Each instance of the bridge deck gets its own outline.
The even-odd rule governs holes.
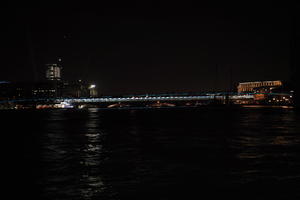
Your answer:
[[[55,102],[80,103],[99,103],[132,102],[138,102],[161,101],[192,101],[197,100],[201,101],[218,99],[216,100],[225,100],[227,96],[229,99],[233,100],[254,99],[254,93],[242,94],[237,94],[215,93],[210,93],[205,95],[185,95],[171,96],[173,95],[165,96],[140,96],[142,95],[137,96],[117,97],[111,97],[89,98],[46,98],[22,99],[4,100],[0,101],[0,103],[7,103],[42,102]],[[286,93],[274,93],[274,95],[291,95]],[[267,94],[270,95],[270,93]]]

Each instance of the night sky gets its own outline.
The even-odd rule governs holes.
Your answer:
[[[97,83],[101,94],[155,93],[172,92],[196,92],[213,90],[215,85],[216,73],[218,78],[217,87],[221,90],[227,90],[230,85],[230,70],[232,70],[232,80],[234,84],[243,81],[268,80],[289,80],[290,74],[290,49],[292,14],[294,5],[282,4],[233,4],[228,3],[209,5],[189,2],[179,3],[172,1],[157,2],[151,1],[138,1],[133,3],[113,1],[109,3],[89,4],[84,2],[80,4],[68,3],[55,3],[49,0],[49,3],[31,4],[4,5],[1,14],[2,31],[1,36],[1,47],[2,55],[0,80],[21,81],[41,80],[44,76],[44,64],[56,62],[58,58],[62,58],[63,76],[64,80],[73,80],[82,79]]]

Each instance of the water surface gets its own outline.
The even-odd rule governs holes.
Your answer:
[[[300,198],[300,144],[299,113],[292,109],[274,108],[249,108],[231,109],[219,108],[173,109],[105,110],[98,109],[76,110],[46,110],[0,111],[2,129],[1,127],[3,160],[6,188],[12,196],[17,194],[26,197],[49,200],[58,199],[74,200],[81,199],[180,199],[205,198],[206,194],[212,198],[218,196],[240,199]]]

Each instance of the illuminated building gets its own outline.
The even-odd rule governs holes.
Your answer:
[[[239,94],[248,93],[252,93],[253,95],[253,104],[261,104],[282,105],[291,105],[294,103],[293,92],[290,88],[289,84],[286,81],[284,85],[282,81],[258,81],[254,82],[247,82],[239,83],[238,88],[238,92]]]
[[[98,95],[97,88],[96,90],[96,85],[95,84],[91,84],[88,89],[89,89],[89,94],[90,92],[89,96],[92,97],[97,97]]]
[[[46,72],[46,76],[47,80],[61,80],[61,67],[59,65],[55,64],[46,64],[47,69]]]
[[[73,97],[77,98],[86,97],[97,97],[98,95],[97,88],[95,84],[90,84],[84,81],[80,80],[76,81],[68,82],[62,82],[59,84],[58,85],[59,92],[59,96],[68,98]]]
[[[266,90],[264,91],[269,91],[275,88],[282,86],[282,81],[278,80],[276,81],[265,81],[247,82],[239,83],[238,88],[237,86],[238,93],[244,93],[251,92],[255,92],[255,89],[260,88]]]
[[[33,86],[32,93],[32,97],[36,97],[41,98],[41,97],[46,98],[52,98],[57,96],[57,89],[56,84],[51,81],[46,81],[48,82],[42,82],[34,83]]]

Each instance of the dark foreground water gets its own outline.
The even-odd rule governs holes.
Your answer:
[[[0,199],[13,199],[16,195],[22,198],[48,200],[60,199],[64,200],[91,199],[209,199],[216,197],[235,199],[300,199],[300,142],[299,113],[292,109],[274,108],[248,108],[236,109],[214,108],[200,108],[196,109],[113,110],[64,110],[30,111],[1,111],[1,150],[3,154],[1,164],[3,168],[2,172],[3,190],[10,196]]]

